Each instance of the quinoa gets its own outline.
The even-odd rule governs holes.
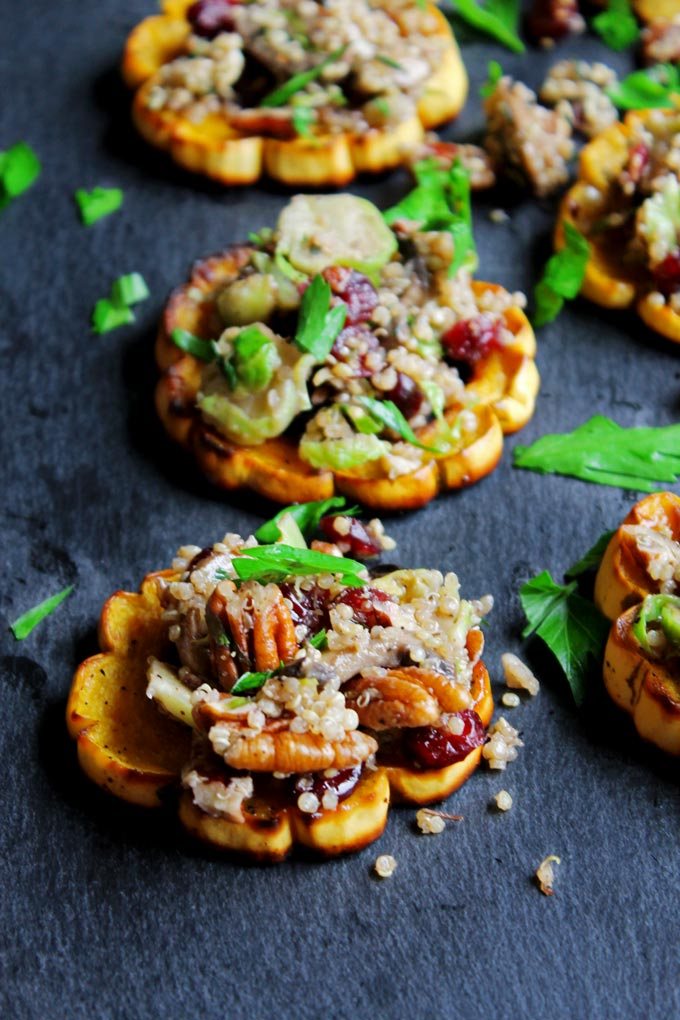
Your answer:
[[[605,91],[618,85],[618,78],[614,70],[602,63],[590,63],[580,60],[562,60],[553,66],[540,89],[540,99],[554,108],[556,113],[563,117],[578,131],[591,138],[599,134],[618,119],[618,111]]]
[[[504,653],[501,658],[501,661],[504,672],[505,681],[508,687],[526,691],[532,696],[539,694],[540,686],[539,682],[531,670],[515,655],[511,653]]]
[[[507,75],[499,80],[494,90],[485,100],[484,104],[487,120],[485,146],[497,171],[516,177],[528,185],[537,196],[549,195],[567,182],[569,175],[568,162],[574,154],[571,124],[566,117],[539,104],[534,92],[521,82],[515,82]]]
[[[672,63],[680,62],[680,14],[675,14],[671,19],[657,19],[650,22],[642,31],[641,38],[644,59],[647,64]]]
[[[494,797],[494,802],[497,809],[502,812],[507,812],[513,807],[513,799],[507,790],[500,790]]]
[[[516,729],[510,725],[504,717],[500,717],[489,729],[489,739],[482,749],[482,754],[491,769],[504,770],[509,762],[513,761],[517,758],[518,750],[523,744]]]
[[[365,131],[370,127],[397,124],[416,115],[418,101],[440,63],[447,43],[437,31],[431,13],[400,0],[261,0],[257,3],[234,5],[227,20],[231,29],[206,39],[188,11],[192,28],[183,53],[163,65],[148,99],[149,107],[180,112],[198,123],[210,114],[220,113],[244,133],[295,135],[293,109],[303,107],[313,112],[313,120],[324,132]],[[330,57],[319,76],[296,91],[285,108],[260,109],[264,94],[299,73],[316,67]],[[257,86],[264,70],[270,85]]]
[[[560,865],[561,861],[560,857],[553,855],[548,855],[541,863],[534,874],[540,891],[545,895],[550,896],[554,894],[554,869],[553,865]]]
[[[390,878],[396,869],[397,863],[394,857],[390,855],[381,855],[375,860],[374,869],[375,873],[381,878]]]

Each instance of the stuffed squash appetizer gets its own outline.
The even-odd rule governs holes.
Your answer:
[[[117,592],[105,605],[100,622],[101,653],[85,661],[76,672],[67,707],[67,724],[86,775],[117,796],[142,806],[158,806],[163,789],[178,789],[180,820],[190,833],[216,846],[260,860],[281,860],[296,843],[328,856],[358,849],[378,838],[385,825],[390,797],[422,805],[448,796],[478,765],[493,707],[488,675],[481,659],[484,641],[479,625],[493,603],[489,596],[471,603],[461,598],[455,573],[368,567],[361,561],[394,546],[377,520],[364,524],[337,497],[323,503],[288,507],[246,540],[232,533],[210,547],[183,546],[169,569],[146,577],[139,594]]]
[[[467,76],[448,22],[434,4],[416,4],[408,0],[264,0],[255,4],[230,0],[164,0],[163,13],[143,20],[128,38],[123,61],[123,77],[134,90],[133,119],[140,133],[153,144],[168,151],[177,163],[229,185],[252,183],[265,174],[285,183],[300,186],[345,184],[362,171],[380,171],[402,164],[427,129],[441,124],[459,113],[467,94]]]
[[[197,263],[187,283],[172,294],[161,322],[156,357],[162,373],[156,393],[157,410],[168,434],[192,452],[202,470],[218,485],[228,489],[247,486],[278,502],[328,498],[336,490],[381,511],[423,506],[443,490],[471,484],[493,470],[502,452],[503,434],[521,428],[532,415],[539,381],[534,361],[535,338],[521,307],[525,299],[496,285],[473,281],[469,271],[476,263],[467,222],[449,209],[451,176],[463,170],[429,167],[419,173],[431,178],[385,216],[366,200],[346,194],[294,197],[282,212],[275,230],[263,230],[249,242]],[[440,204],[434,216],[410,201],[425,186]],[[467,176],[455,179],[467,188]]]
[[[582,150],[578,179],[563,200],[556,240],[559,248],[563,243],[562,221],[568,220],[587,237],[592,249],[581,293],[598,304],[613,308],[635,307],[639,315],[651,329],[675,342],[680,341],[680,110],[656,109],[628,113],[623,123],[612,125]]]

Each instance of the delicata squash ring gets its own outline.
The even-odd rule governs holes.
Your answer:
[[[670,492],[659,492],[645,497],[633,507],[608,544],[596,577],[594,599],[600,611],[612,621],[626,610],[642,601],[647,595],[666,594],[680,594],[680,497]]]
[[[252,4],[229,0],[164,0],[161,14],[146,18],[129,34],[121,67],[126,83],[135,90],[132,118],[141,134],[152,144],[169,152],[176,163],[229,185],[253,183],[265,174],[286,184],[301,186],[345,185],[363,171],[379,172],[402,164],[427,130],[456,116],[466,100],[468,81],[458,48],[447,21],[433,3],[422,9],[410,0],[303,0],[266,0]]]
[[[179,819],[191,834],[218,847],[261,861],[281,861],[297,843],[328,857],[361,848],[381,836],[391,798],[419,805],[447,797],[477,767],[493,708],[488,675],[481,661],[484,639],[478,626],[493,600],[468,602],[460,597],[457,576],[432,570],[399,570],[372,578],[363,564],[342,554],[366,555],[393,546],[377,520],[365,525],[353,517],[325,511],[343,501],[333,500],[329,506],[293,507],[306,514],[305,533],[319,529],[325,540],[307,545],[293,513],[284,512],[266,526],[280,536],[274,545],[230,534],[210,548],[182,547],[171,569],[147,576],[139,594],[116,592],[103,609],[100,630],[103,652],[82,663],[75,674],[67,706],[67,725],[77,743],[80,764],[91,779],[120,798],[148,807],[158,806],[161,790],[181,784]]]
[[[652,330],[680,344],[680,145],[680,110],[655,109],[628,113],[623,122],[611,126],[586,146],[581,154],[578,178],[563,200],[556,236],[556,245],[559,249],[564,243],[562,223],[566,220],[576,226],[591,243],[591,256],[586,268],[582,294],[596,303],[609,308],[635,307],[641,318]]]
[[[160,325],[155,355],[162,374],[156,390],[156,407],[168,435],[192,452],[204,474],[224,489],[248,487],[277,502],[325,499],[337,491],[381,511],[412,509],[426,504],[441,491],[472,484],[494,469],[502,453],[503,435],[521,428],[532,415],[539,384],[533,332],[520,306],[525,299],[496,285],[473,281],[464,267],[452,276],[453,238],[445,231],[419,231],[417,222],[396,222],[392,230],[371,203],[351,195],[298,196],[282,211],[276,231],[264,230],[251,241],[196,264],[187,283],[172,293]]]
[[[680,597],[668,595],[646,596],[642,603],[627,610],[613,622],[605,652],[604,679],[607,689],[614,702],[630,714],[640,735],[666,752],[680,756]]]

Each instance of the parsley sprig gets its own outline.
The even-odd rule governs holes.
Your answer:
[[[70,585],[64,589],[33,607],[16,619],[10,626],[15,639],[22,640],[26,638],[40,622],[53,613],[58,607],[74,591],[74,586]]]
[[[455,247],[448,275],[453,276],[463,267],[473,272],[477,267],[478,261],[472,226],[469,173],[457,159],[448,171],[440,167],[435,160],[427,159],[417,163],[414,168],[417,186],[398,203],[383,213],[384,219],[390,226],[400,220],[417,222],[422,231],[440,230],[450,232]]]
[[[547,262],[541,279],[534,290],[535,302],[534,324],[539,327],[553,321],[562,309],[565,300],[574,299],[581,290],[590,254],[590,244],[582,234],[572,224],[565,220],[563,226],[565,243],[563,248],[552,256]]]
[[[17,197],[31,187],[40,174],[42,166],[35,152],[27,143],[20,141],[7,150],[0,152],[0,209],[4,208],[13,198]]]
[[[459,18],[478,31],[490,36],[507,48],[516,53],[525,53],[525,46],[518,34],[520,0],[488,0],[484,3],[478,3],[473,0],[451,0],[453,11]]]
[[[568,682],[576,704],[581,706],[587,693],[587,680],[593,666],[601,658],[609,630],[609,622],[596,608],[593,603],[578,594],[576,581],[563,585],[556,583],[548,571],[544,571],[520,587],[520,601],[527,620],[527,625],[521,635],[526,638],[534,633],[547,645],[558,661]]]
[[[343,301],[331,308],[331,287],[322,276],[316,275],[303,294],[295,337],[295,342],[300,349],[312,355],[317,363],[323,363],[329,355],[335,341],[344,326],[347,314],[347,306]]]
[[[269,544],[278,542],[281,536],[279,523],[284,516],[292,517],[306,540],[311,537],[318,531],[320,519],[333,511],[341,511],[345,516],[354,515],[359,508],[353,507],[347,509],[347,502],[344,497],[338,496],[319,501],[314,501],[287,506],[280,510],[273,518],[266,522],[255,532],[254,536],[260,544]]]
[[[76,190],[74,197],[79,209],[81,219],[84,225],[89,226],[118,210],[123,202],[123,191],[119,188],[107,188],[96,186],[90,191],[81,188]]]
[[[635,17],[630,0],[608,0],[607,9],[593,18],[591,23],[593,28],[607,46],[614,50],[619,51],[634,45],[638,41],[640,34],[639,26]]]
[[[232,560],[232,567],[236,575],[241,581],[254,580],[260,583],[279,583],[293,576],[312,576],[320,574],[334,574],[345,584],[354,587],[365,586],[366,580],[362,575],[365,571],[364,565],[352,559],[334,556],[308,549],[303,549],[281,544],[254,547],[245,549]]]
[[[291,97],[303,89],[310,83],[319,78],[327,67],[341,59],[347,48],[346,44],[331,53],[315,67],[299,73],[293,76],[286,82],[264,97],[260,103],[260,107],[280,107],[286,105]]]
[[[607,95],[620,110],[635,110],[659,108],[672,110],[677,104],[677,99],[680,94],[680,67],[669,63],[661,63],[646,69],[633,72],[624,78],[616,85],[607,90]]]
[[[544,474],[557,474],[570,476],[589,482],[644,492],[653,492],[662,484],[676,482],[680,477],[680,424],[662,427],[624,428],[605,416],[596,415],[570,433],[545,435],[530,446],[516,446],[514,452],[514,466],[531,470]]]

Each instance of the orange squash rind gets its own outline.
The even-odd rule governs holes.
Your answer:
[[[458,47],[445,16],[433,5],[429,6],[437,34],[447,38],[447,47],[439,67],[426,84],[417,108],[417,115],[392,129],[374,128],[360,136],[350,134],[324,135],[289,140],[257,135],[244,135],[231,126],[223,114],[212,114],[196,124],[180,113],[151,110],[146,102],[162,65],[180,54],[190,33],[186,12],[192,0],[167,0],[162,5],[163,13],[145,19],[132,30],[126,44],[122,64],[123,79],[135,92],[132,110],[133,121],[144,138],[157,147],[168,151],[175,162],[193,172],[201,173],[226,185],[249,185],[265,175],[293,187],[344,186],[362,172],[381,172],[406,163],[410,152],[422,142],[425,130],[441,125],[459,114],[467,96],[468,80]]]
[[[674,541],[680,541],[680,497],[670,492],[658,492],[645,497],[634,506],[609,542],[596,576],[594,598],[596,605],[607,618],[614,621],[625,611],[641,602],[647,595],[659,593],[659,585],[648,573],[636,552],[635,540],[628,530],[629,526],[645,526],[655,531],[661,522],[670,527]]]
[[[633,606],[617,618],[612,626],[606,648],[603,674],[606,688],[615,703],[631,715],[639,735],[669,754],[680,755],[680,672],[678,659],[663,662],[650,659],[640,646],[632,632],[638,608]]]
[[[588,226],[615,209],[611,193],[612,183],[624,168],[629,156],[629,148],[635,125],[649,126],[658,118],[679,116],[676,110],[643,110],[629,112],[623,121],[609,127],[583,148],[580,158],[578,178],[563,198],[555,234],[555,246],[558,251],[564,244],[563,221],[569,222],[585,234],[591,245],[591,255],[587,264],[581,294],[602,307],[622,309],[635,306],[638,315],[652,330],[674,342],[680,342],[680,315],[667,304],[659,304],[650,296],[655,289],[650,273],[626,266],[622,262],[620,245],[607,245],[602,234],[589,231]]]
[[[101,614],[99,632],[102,652],[85,660],[75,672],[65,713],[68,731],[77,744],[78,761],[88,777],[109,793],[130,803],[149,808],[160,807],[162,791],[178,786],[182,769],[190,757],[190,729],[163,715],[146,695],[148,658],[167,653],[166,627],[157,593],[156,578],[177,579],[177,573],[170,570],[147,575],[138,593],[119,591],[108,599]],[[191,835],[215,847],[260,862],[279,862],[297,845],[326,857],[359,850],[376,840],[385,828],[390,800],[425,805],[445,798],[465,781],[479,764],[482,748],[477,748],[461,761],[444,769],[427,771],[393,765],[366,768],[353,793],[334,810],[307,815],[279,794],[258,790],[244,805],[244,822],[237,823],[209,815],[197,808],[188,792],[182,792],[179,801],[179,820]],[[487,726],[494,707],[488,674],[481,660],[474,667],[471,704]]]
[[[533,414],[540,381],[534,359],[537,342],[530,324],[522,310],[514,306],[505,312],[505,325],[513,334],[513,342],[479,361],[466,388],[472,400],[459,448],[445,455],[432,457],[410,473],[390,478],[371,462],[352,474],[315,470],[299,456],[296,442],[284,436],[250,447],[235,446],[206,423],[195,409],[195,398],[200,386],[201,363],[177,348],[170,338],[175,327],[209,339],[222,330],[216,308],[216,295],[249,259],[249,246],[238,246],[195,264],[188,282],[173,292],[163,314],[156,343],[156,359],[162,374],[156,388],[156,409],[168,435],[193,454],[202,472],[217,486],[229,490],[247,487],[276,502],[322,500],[337,492],[380,512],[421,508],[443,491],[469,486],[489,474],[501,460],[504,435],[521,429]],[[432,441],[436,425],[427,425],[418,432],[424,443]],[[496,285],[473,281],[474,291],[501,290]],[[454,425],[460,409],[452,408],[445,413],[450,425]]]

